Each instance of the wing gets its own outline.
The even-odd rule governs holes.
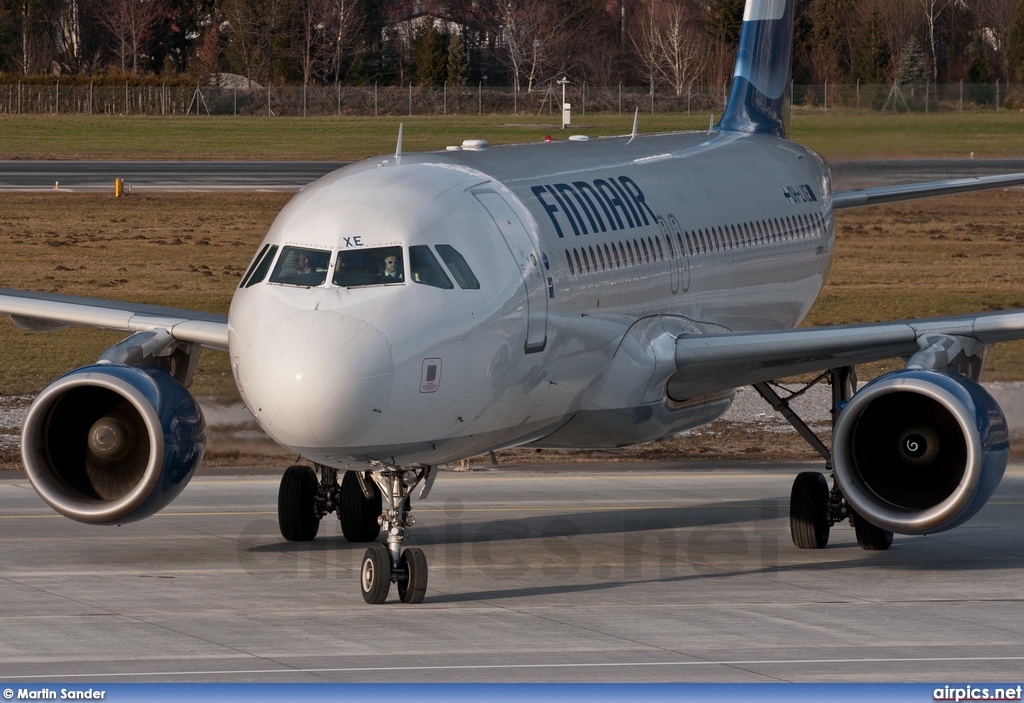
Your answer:
[[[674,398],[687,398],[789,376],[899,357],[914,357],[923,367],[944,368],[960,353],[970,357],[979,355],[983,348],[994,343],[1024,338],[1024,309],[989,313],[867,324],[859,324],[760,332],[684,335],[677,338],[675,350],[676,371],[668,380],[668,394]]]
[[[0,313],[10,315],[13,322],[20,328],[32,331],[48,331],[64,329],[74,325],[134,333],[166,330],[174,340],[199,345],[205,348],[226,351],[228,346],[227,316],[151,305],[55,294],[40,293],[0,288]]]
[[[832,207],[836,210],[875,205],[939,196],[973,192],[983,190],[1024,185],[1024,173],[954,179],[941,181],[926,182],[843,191],[838,191],[833,194]]]

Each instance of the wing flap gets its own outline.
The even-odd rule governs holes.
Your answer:
[[[167,329],[175,339],[222,351],[227,351],[227,315],[222,315],[142,304],[56,294],[0,289],[0,313],[8,314],[19,328],[35,331],[52,331],[74,325],[127,332]]]

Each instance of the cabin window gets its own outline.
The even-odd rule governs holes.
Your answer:
[[[440,265],[430,248],[424,245],[409,246],[410,274],[412,280],[417,283],[443,289],[451,289],[455,287]]]
[[[575,259],[576,267],[581,275],[584,271],[584,267],[580,257],[580,252],[576,249],[574,249],[573,252]]]
[[[283,248],[270,279],[271,283],[309,287],[320,286],[326,281],[330,258],[330,252],[318,249],[290,246]]]
[[[402,248],[397,246],[362,249],[349,249],[339,252],[332,281],[336,286],[349,287],[405,283],[405,268]]]
[[[278,245],[265,245],[253,262],[249,270],[240,283],[240,287],[248,288],[261,282],[265,279],[278,249]]]
[[[570,252],[566,249],[565,254],[569,271],[571,276],[575,276],[575,270],[574,266]]]
[[[435,247],[442,260],[447,266],[458,285],[463,289],[480,289],[480,284],[462,254],[450,245],[440,244]]]

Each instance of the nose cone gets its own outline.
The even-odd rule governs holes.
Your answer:
[[[392,390],[393,366],[390,344],[384,334],[361,319],[335,312],[305,311],[279,317],[267,324],[254,335],[246,358],[240,362],[239,375],[245,400],[261,426],[278,442],[287,447],[301,450],[358,446],[364,435],[377,421],[388,404]]]

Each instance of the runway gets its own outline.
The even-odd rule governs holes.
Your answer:
[[[394,592],[383,606],[367,606],[358,591],[357,568],[365,546],[345,543],[335,517],[327,516],[314,543],[283,543],[275,516],[279,471],[237,470],[203,473],[167,511],[143,522],[114,528],[89,527],[58,517],[42,504],[21,474],[0,475],[0,682],[252,681],[257,682],[562,682],[985,681],[1018,683],[1024,656],[1024,621],[1020,618],[1024,560],[1024,466],[1012,467],[991,503],[965,527],[926,538],[898,537],[889,552],[862,552],[849,526],[835,526],[828,549],[810,552],[794,549],[788,535],[788,493],[798,465],[622,463],[443,472],[428,499],[415,504],[414,542],[427,552],[431,578],[425,603],[401,605]]]
[[[0,161],[0,191],[41,191],[112,192],[114,180],[120,178],[137,192],[182,191],[296,191],[347,162],[285,162],[207,161]],[[832,167],[837,189],[851,189],[902,183],[1000,174],[1024,171],[1024,159],[909,159],[905,160],[871,160],[834,162]]]

